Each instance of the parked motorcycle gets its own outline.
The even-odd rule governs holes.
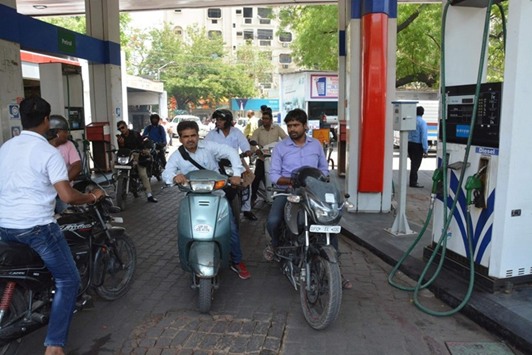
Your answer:
[[[342,296],[342,283],[337,252],[331,244],[332,234],[339,234],[342,228],[338,225],[342,215],[342,211],[345,204],[336,186],[328,183],[326,178],[319,169],[308,167],[302,167],[292,174],[292,190],[288,191],[275,188],[274,198],[278,196],[287,196],[287,201],[284,212],[284,222],[279,239],[279,244],[274,253],[273,258],[281,264],[281,270],[287,277],[295,289],[300,291],[300,301],[305,318],[311,327],[318,330],[326,328],[336,319],[339,314]],[[264,255],[267,259],[271,260],[272,256]]]
[[[114,181],[116,181],[116,204],[124,211],[127,204],[127,200],[130,192],[136,199],[140,192],[144,191],[145,189],[138,173],[138,165],[145,167],[149,179],[155,176],[159,182],[162,178],[163,165],[160,154],[164,154],[164,146],[153,142],[147,138],[144,138],[143,142],[144,150],[133,150],[125,148],[121,148],[117,150],[113,150],[116,154]],[[138,156],[138,160],[134,160],[134,156]]]
[[[115,170],[114,181],[116,181],[116,204],[120,209],[125,210],[129,193],[130,193],[136,198],[138,197],[140,192],[144,190],[141,180],[138,174],[137,166],[138,162],[134,160],[134,154],[140,154],[140,150],[133,150],[125,148],[120,148],[116,153],[116,161],[114,167]],[[139,162],[141,161],[139,157]]]
[[[214,290],[219,287],[219,279],[218,275],[221,268],[229,267],[230,258],[230,250],[231,228],[228,200],[222,194],[215,192],[223,189],[227,184],[227,177],[214,171],[204,170],[190,171],[186,176],[188,183],[179,186],[180,190],[186,192],[186,197],[181,201],[178,219],[178,244],[180,264],[184,271],[192,272],[192,287],[199,290],[198,306],[200,312],[205,313],[210,310]]]
[[[112,205],[112,201],[108,198],[91,205],[69,207],[61,216],[58,221],[70,248],[81,278],[81,282],[75,311],[82,309],[90,300],[87,291],[91,289],[104,300],[113,301],[126,294],[133,280],[136,266],[136,248],[124,228],[112,226],[113,222],[121,222],[121,218],[110,216],[120,210]],[[0,305],[0,354],[15,353],[24,336],[46,325],[49,320],[51,305],[55,294],[53,278],[36,252],[23,243],[0,241],[0,291],[2,298]]]

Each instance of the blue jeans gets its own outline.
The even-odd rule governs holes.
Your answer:
[[[229,207],[229,216],[231,223],[231,256],[233,264],[239,264],[242,259],[242,253],[241,249],[240,240],[239,229],[237,224],[231,207]]]
[[[69,329],[75,307],[76,300],[80,282],[80,277],[78,272],[69,247],[63,234],[57,223],[52,223],[47,225],[36,226],[28,229],[14,229],[0,228],[0,239],[4,241],[14,241],[29,245],[33,249],[38,253],[53,276],[55,281],[55,293],[52,305],[47,335],[44,344],[46,346],[59,346],[64,347],[66,343]]]
[[[273,201],[267,220],[267,229],[269,234],[271,238],[271,243],[273,247],[278,247],[279,235],[281,231],[281,227],[284,220],[284,207],[287,201],[287,196],[277,196]]]

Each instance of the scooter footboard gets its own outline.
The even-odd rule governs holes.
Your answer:
[[[188,264],[194,273],[200,277],[213,277],[217,275],[221,264],[221,255],[219,246],[214,242],[193,242],[190,248],[188,260]]]

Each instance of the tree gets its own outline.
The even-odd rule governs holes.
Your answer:
[[[232,97],[253,97],[256,93],[254,76],[249,74],[252,68],[238,64],[225,52],[222,38],[215,34],[209,35],[205,29],[193,26],[186,29],[186,41],[169,26],[165,24],[162,29],[152,29],[148,34],[137,31],[130,44],[134,46],[131,53],[138,53],[131,58],[135,66],[134,72],[139,75],[149,76],[155,79],[160,72],[160,79],[165,83],[165,88],[175,101],[178,109],[186,109],[200,105],[206,105],[213,108]]]
[[[304,68],[314,70],[332,70],[334,71],[338,69],[338,9],[336,5],[302,6],[298,6],[287,7],[281,10],[279,14],[280,28],[279,32],[283,32],[290,28],[295,34],[295,38],[290,47],[292,50],[292,56],[295,63]]]

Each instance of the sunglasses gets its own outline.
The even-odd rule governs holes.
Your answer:
[[[119,130],[123,130],[126,129],[126,126],[122,126],[118,127]]]

